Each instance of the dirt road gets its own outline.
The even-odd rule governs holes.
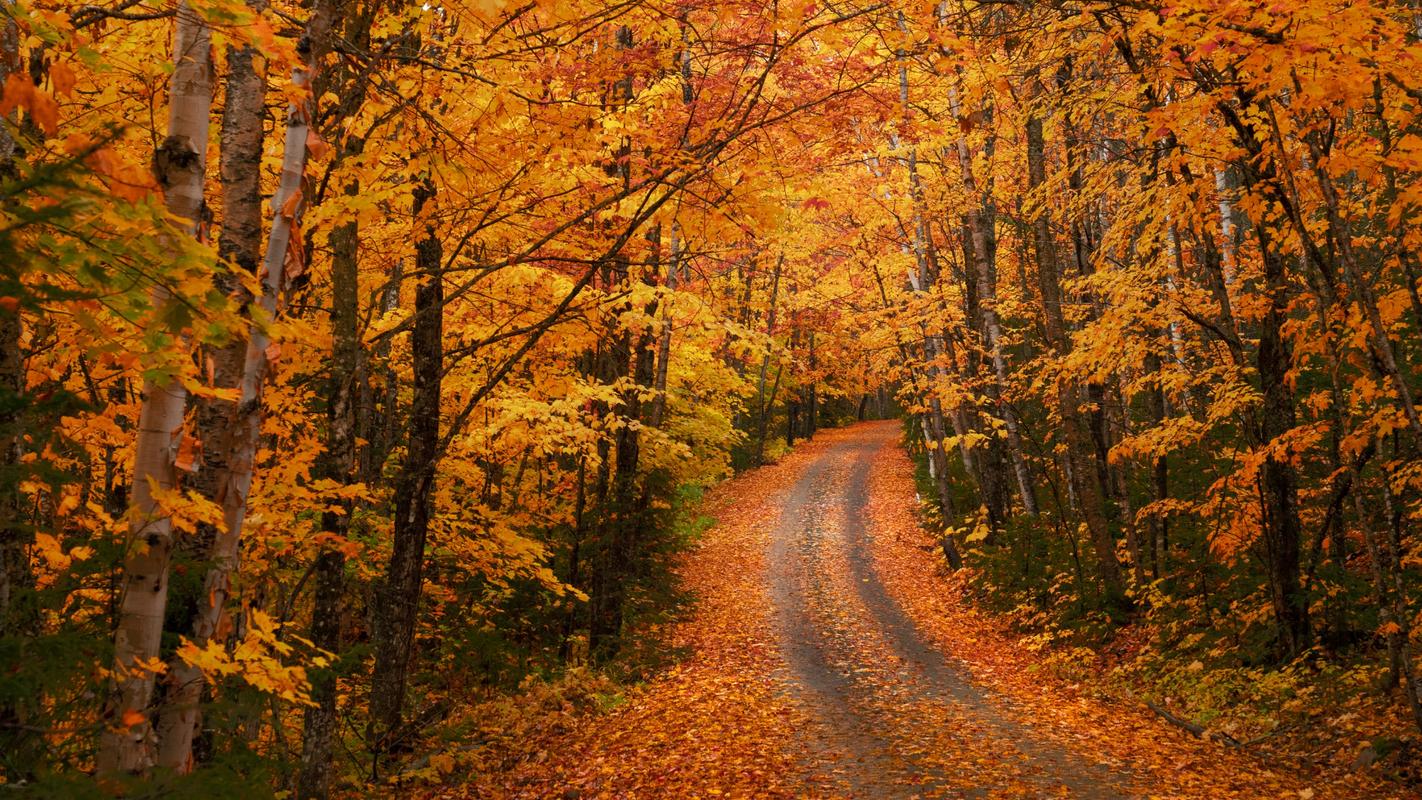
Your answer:
[[[928,642],[880,581],[871,557],[867,513],[869,474],[877,452],[896,443],[899,428],[891,424],[864,426],[858,436],[837,441],[814,460],[786,495],[770,547],[769,589],[776,620],[777,644],[787,663],[782,675],[788,694],[808,711],[813,724],[805,733],[811,762],[804,764],[811,780],[846,796],[909,797],[926,793],[984,797],[996,788],[1015,786],[1038,795],[1108,798],[1130,796],[1111,766],[1086,759],[1047,740],[992,699],[990,692],[974,684],[966,670]],[[972,761],[978,770],[955,768],[958,755],[975,754],[982,748],[993,749],[1000,758]]]

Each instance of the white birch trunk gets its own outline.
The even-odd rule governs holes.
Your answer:
[[[139,773],[153,765],[155,737],[149,716],[167,600],[169,567],[173,544],[171,519],[159,504],[153,492],[174,489],[176,441],[183,422],[187,395],[178,379],[145,383],[136,442],[130,536],[122,577],[116,633],[113,685],[96,763],[99,773]],[[176,14],[168,136],[153,159],[169,213],[187,222],[187,233],[196,235],[202,213],[206,157],[212,92],[209,26],[186,2],[179,3]],[[167,290],[160,286],[152,292],[155,306],[170,299]]]
[[[1024,510],[1028,515],[1037,516],[1038,508],[1023,453],[1016,414],[1001,396],[1009,384],[1001,343],[1001,329],[997,311],[995,270],[989,255],[989,232],[981,204],[969,211],[967,217],[972,238],[978,278],[981,315],[987,337],[997,385],[999,411],[1006,426],[1009,452]],[[972,158],[966,138],[961,136],[957,139],[956,148],[964,185],[972,198],[984,198],[972,172]],[[949,87],[950,106],[955,116],[961,117],[961,110],[956,89]]]
[[[1225,173],[1221,170],[1215,170],[1214,175],[1217,194],[1217,203],[1220,216],[1221,248],[1221,262],[1226,288],[1232,286],[1234,282],[1234,232],[1235,228],[1233,208],[1228,194],[1229,190]]]
[[[294,223],[300,212],[300,195],[307,154],[310,113],[304,102],[289,105],[280,183],[273,199],[273,222],[260,275],[263,293],[254,301],[254,323],[248,341],[227,474],[217,493],[225,522],[214,541],[193,630],[192,643],[202,646],[216,634],[229,595],[231,576],[237,566],[241,533],[248,509],[248,497],[253,477],[253,464],[259,441],[262,416],[261,392],[268,368],[271,342],[265,326],[275,318],[285,278],[285,267]],[[191,746],[198,722],[203,677],[201,671],[175,655],[169,666],[169,675],[174,687],[160,717],[159,765],[183,773],[191,770]],[[306,69],[297,66],[292,73],[292,86],[304,92],[310,82]]]

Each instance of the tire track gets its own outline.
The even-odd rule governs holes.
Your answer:
[[[789,491],[771,545],[769,576],[771,601],[777,620],[777,636],[790,675],[782,676],[793,698],[805,711],[810,723],[802,738],[815,765],[808,765],[808,782],[840,796],[887,797],[911,796],[900,791],[896,781],[901,778],[887,740],[880,736],[868,721],[848,711],[854,686],[849,677],[831,663],[820,626],[810,612],[810,599],[820,590],[814,577],[821,571],[821,538],[825,535],[822,508],[827,500],[832,454],[819,457]]]
[[[926,641],[877,577],[867,545],[868,476],[875,453],[895,442],[895,426],[862,427],[863,434],[834,444],[809,465],[788,494],[770,544],[769,591],[787,674],[782,676],[790,695],[812,721],[802,735],[810,783],[841,797],[1074,797],[1111,799],[1129,797],[1117,775],[1035,733],[968,678],[967,672]],[[967,762],[957,756],[977,753],[989,747],[994,757]]]

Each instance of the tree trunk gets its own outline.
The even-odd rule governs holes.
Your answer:
[[[1412,619],[1409,614],[1410,606],[1404,567],[1401,558],[1404,551],[1403,534],[1406,511],[1392,489],[1395,474],[1386,474],[1383,483],[1384,500],[1389,522],[1389,534],[1385,541],[1387,557],[1391,575],[1395,622],[1399,628],[1397,633],[1398,659],[1404,690],[1415,725],[1422,730],[1422,689],[1418,686],[1411,645]]]
[[[231,430],[231,448],[225,461],[226,473],[215,498],[222,507],[224,525],[213,543],[190,641],[201,648],[217,631],[228,599],[231,577],[236,568],[253,475],[253,465],[260,440],[262,415],[261,394],[269,364],[270,339],[265,326],[275,319],[286,277],[285,266],[300,257],[301,242],[291,240],[301,209],[301,188],[307,157],[307,143],[312,109],[301,101],[289,105],[280,183],[273,199],[273,221],[261,271],[262,293],[254,305],[257,319],[248,338],[236,415]],[[182,773],[191,769],[192,738],[198,721],[203,678],[199,669],[176,656],[170,660],[168,674],[174,688],[160,709],[158,765]],[[307,47],[312,39],[324,37],[323,3],[317,5],[304,42]],[[310,81],[306,66],[294,67],[291,79],[295,93],[305,93]],[[312,60],[310,51],[302,51],[303,59]]]
[[[807,399],[805,411],[805,419],[804,438],[809,439],[813,437],[817,429],[818,404],[817,385],[818,381],[817,372],[818,368],[815,345],[815,333],[811,330],[808,340],[808,363],[810,374],[810,381],[807,392]]]
[[[327,414],[326,453],[318,465],[318,475],[342,487],[360,479],[372,484],[378,477],[390,437],[383,434],[384,421],[397,413],[394,375],[387,375],[387,395],[379,412],[369,385],[368,366],[363,357],[359,328],[359,226],[353,219],[334,228],[327,238],[331,253],[331,325],[333,345],[327,380]],[[330,666],[310,672],[312,706],[304,714],[301,757],[294,789],[297,800],[322,800],[329,796],[338,721],[337,672],[342,645],[346,560],[342,545],[348,540],[355,505],[343,500],[339,509],[323,512],[321,529],[331,537],[324,543],[312,566],[313,592],[309,638],[314,646],[337,655]],[[325,121],[339,149],[338,161],[355,157],[363,151],[364,141],[353,134],[341,141],[341,123],[357,111],[365,98],[366,84],[346,69],[316,82],[314,91],[322,95],[339,80],[343,85],[341,106]],[[342,21],[345,35],[357,37],[356,46],[368,46],[369,8]],[[401,264],[396,263],[389,287],[382,294],[382,312],[391,313],[398,305]],[[359,196],[361,183],[352,177],[342,189],[347,197]],[[388,368],[388,347],[375,357]],[[363,453],[358,453],[357,440],[364,439]]]
[[[649,415],[649,423],[654,427],[660,428],[664,420],[668,399],[668,377],[672,338],[672,303],[662,303],[662,312],[660,316],[662,323],[659,333],[656,357],[656,368],[653,384],[654,393],[652,409]],[[664,283],[669,299],[678,287],[681,253],[678,227],[674,221],[670,226],[670,237],[669,258]]]
[[[1090,437],[1080,410],[1081,389],[1075,381],[1066,381],[1057,387],[1057,409],[1063,425],[1066,450],[1068,480],[1089,533],[1096,559],[1097,573],[1111,605],[1123,603],[1126,597],[1120,568],[1099,482],[1092,479]],[[1038,288],[1043,308],[1044,327],[1049,344],[1059,357],[1065,356],[1071,348],[1062,307],[1062,296],[1055,238],[1052,234],[1050,217],[1044,202],[1033,221],[1037,266]],[[1041,120],[1033,116],[1026,122],[1026,135],[1029,187],[1037,191],[1045,182],[1045,148]]]
[[[42,618],[33,590],[35,579],[30,554],[35,535],[27,522],[21,485],[26,470],[23,464],[27,398],[26,367],[22,348],[23,312],[20,307],[0,309],[0,408],[6,409],[0,413],[0,641],[34,635]],[[47,747],[43,736],[26,728],[32,703],[18,697],[0,705],[0,745],[11,758],[10,765],[32,763]],[[0,19],[0,85],[20,67],[18,26],[12,18]],[[0,182],[18,178],[17,143],[10,131],[17,114],[0,120]],[[7,777],[17,784],[30,776],[13,769]]]
[[[262,214],[261,165],[264,136],[263,118],[266,83],[255,67],[256,51],[249,45],[241,49],[229,48],[227,78],[220,133],[219,175],[222,189],[222,223],[218,243],[218,256],[240,272],[218,271],[215,276],[216,288],[244,306],[251,300],[239,273],[256,274],[262,251]],[[227,461],[237,423],[237,401],[206,396],[193,401],[194,426],[203,458],[186,484],[216,504],[228,471]],[[235,335],[227,342],[204,354],[213,388],[239,390],[245,363],[247,338]],[[187,561],[199,567],[219,534],[215,526],[200,524],[196,536],[181,539],[177,545]],[[191,584],[191,597],[181,599],[191,604],[195,615],[197,587]],[[251,7],[258,11],[264,3],[258,0]]]
[[[1008,450],[1024,511],[1033,517],[1039,513],[1021,443],[1018,421],[1015,412],[1003,395],[1009,384],[1002,344],[1001,326],[997,313],[995,252],[996,246],[994,227],[995,215],[989,191],[980,188],[973,173],[971,156],[966,138],[959,136],[956,145],[961,174],[965,189],[978,202],[967,212],[967,225],[972,241],[973,263],[970,268],[976,271],[982,329],[985,336],[994,375],[987,385],[1007,430]],[[961,116],[956,91],[950,89],[950,102],[956,114]]]
[[[27,630],[35,616],[34,609],[20,607],[34,605],[22,597],[31,588],[33,577],[27,549],[33,537],[23,524],[19,472],[23,447],[22,435],[24,398],[26,386],[21,340],[23,328],[21,309],[0,309],[0,406],[9,410],[0,415],[0,639]],[[0,85],[19,65],[19,32],[14,19],[0,20]],[[14,119],[0,120],[0,181],[17,177],[16,143],[8,127]],[[0,722],[7,721],[12,709],[0,708]]]
[[[240,272],[218,271],[214,277],[218,289],[244,306],[251,300],[239,273],[256,274],[262,246],[262,220],[261,165],[264,135],[263,119],[266,81],[256,70],[256,48],[228,49],[228,72],[219,139],[219,174],[222,190],[222,223],[218,243],[218,256]],[[193,399],[193,424],[202,456],[187,484],[205,499],[221,506],[239,414],[237,401],[212,396]],[[169,762],[172,752],[167,743],[176,724],[199,725],[198,703],[203,687],[190,668],[180,677],[171,672],[165,682],[169,694],[162,698],[158,725],[159,763],[186,772],[189,748],[178,765]],[[177,628],[188,633],[196,624],[201,588],[194,577],[205,566],[208,555],[221,533],[216,526],[200,522],[195,535],[175,542],[186,572],[195,575],[174,585],[175,602],[184,610]],[[205,355],[213,388],[240,391],[247,347],[245,336],[234,335],[227,343],[212,348]],[[258,0],[251,7],[258,11],[264,3]]]
[[[645,527],[649,497],[639,475],[641,447],[640,429],[647,421],[643,412],[642,396],[657,380],[656,350],[651,332],[624,329],[612,337],[608,377],[609,383],[626,378],[632,379],[619,394],[619,416],[623,418],[615,433],[612,454],[614,461],[609,487],[599,511],[599,530],[592,565],[592,589],[590,596],[589,655],[593,661],[606,661],[617,653],[627,610],[628,586],[638,578],[637,569],[641,551],[640,533]],[[618,257],[610,266],[609,272],[621,284],[631,279],[626,260]],[[658,316],[658,302],[654,299],[642,309],[647,319]],[[654,258],[651,262],[653,272],[643,277],[644,282],[654,282],[657,263]]]
[[[1272,455],[1260,467],[1260,486],[1263,499],[1263,528],[1271,591],[1271,602],[1279,627],[1283,648],[1288,656],[1295,656],[1307,649],[1310,639],[1307,602],[1300,585],[1301,526],[1298,512],[1297,483],[1293,465]],[[1258,414],[1256,439],[1261,448],[1293,429],[1295,422],[1295,411],[1288,379],[1291,357],[1282,329],[1287,316],[1287,289],[1282,258],[1275,250],[1257,225],[1270,305],[1261,326],[1256,360],[1263,396],[1263,404]]]
[[[1169,527],[1169,517],[1156,512],[1150,516],[1147,532],[1151,578],[1157,579],[1161,577],[1167,564]],[[1151,473],[1152,501],[1157,502],[1169,498],[1168,462],[1164,455],[1155,455],[1150,458]],[[1167,398],[1163,385],[1158,381],[1150,395],[1151,425],[1157,428],[1164,424],[1167,414]],[[1158,376],[1162,373],[1159,357],[1152,357],[1150,365]]]
[[[228,53],[228,71],[221,126],[219,171],[223,192],[222,225],[218,245],[219,255],[245,272],[255,274],[261,253],[262,228],[261,189],[261,161],[264,137],[263,116],[266,84],[263,76],[258,73],[255,62],[257,55],[254,48],[248,46],[241,49],[230,49]],[[265,0],[255,0],[252,4],[254,11],[264,7]],[[241,282],[232,281],[234,290]]]
[[[374,613],[373,643],[375,655],[370,698],[370,746],[377,755],[390,750],[402,736],[400,728],[422,590],[424,551],[430,516],[430,500],[438,458],[443,360],[443,322],[442,248],[428,207],[436,194],[432,182],[427,179],[415,189],[413,213],[416,225],[424,224],[424,236],[417,243],[415,273],[424,276],[416,292],[412,348],[414,381],[409,420],[407,453],[395,486],[395,507],[392,554],[376,596],[380,599]]]
[[[356,463],[356,392],[360,369],[358,257],[359,234],[356,221],[349,221],[334,229],[329,238],[332,255],[332,311],[333,351],[328,380],[327,451],[320,468],[321,476],[342,486],[352,482]],[[319,552],[314,568],[314,586],[310,638],[315,647],[337,654],[341,647],[341,604],[344,589],[345,557],[339,545],[347,539],[353,508],[348,502],[341,511],[325,511],[321,526],[333,540]],[[331,668],[316,670],[311,676],[311,700],[315,705],[307,710],[303,722],[303,738],[300,768],[296,784],[296,797],[300,800],[328,797],[333,743],[337,728],[336,676]],[[359,183],[351,180],[344,191],[349,197],[359,194]]]
[[[176,489],[175,452],[186,403],[186,391],[179,380],[146,381],[136,442],[129,549],[123,568],[120,606],[115,635],[114,685],[106,713],[96,766],[101,774],[144,772],[154,763],[155,736],[149,717],[156,675],[149,666],[159,657],[168,590],[169,564],[173,548],[172,521],[152,492]],[[174,40],[174,69],[170,82],[169,134],[154,156],[155,171],[170,213],[187,223],[187,235],[196,235],[204,211],[203,195],[212,89],[209,27],[185,1],[177,7]],[[166,288],[154,288],[153,302],[159,306],[171,299]]]
[[[758,409],[757,436],[753,463],[759,465],[764,463],[764,446],[768,431],[769,416],[774,402],[774,393],[767,397],[766,390],[767,375],[771,357],[772,338],[775,332],[779,283],[784,257],[782,253],[777,259],[772,276],[772,284],[767,316],[766,330],[767,342],[758,377]]]
[[[33,603],[25,597],[32,587],[33,579],[27,550],[34,538],[24,525],[20,488],[23,412],[25,389],[25,372],[21,346],[22,323],[20,309],[0,309],[0,406],[8,410],[0,414],[0,495],[0,639],[32,628]]]
[[[949,485],[947,471],[948,459],[945,445],[946,433],[944,429],[944,419],[940,401],[935,397],[930,404],[931,416],[923,418],[923,424],[929,461],[939,499],[940,507],[946,523],[957,516]],[[951,569],[958,570],[963,566],[962,557],[957,544],[950,532],[946,529],[941,535],[940,546]]]

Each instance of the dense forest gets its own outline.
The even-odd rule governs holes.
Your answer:
[[[420,772],[449,777],[448,742],[519,749],[519,698],[580,682],[594,716],[683,657],[665,633],[697,605],[679,567],[713,524],[702,494],[732,474],[773,463],[846,421],[893,418],[916,467],[917,497],[904,505],[934,537],[929,566],[1038,647],[1044,664],[1121,692],[1225,750],[1303,729],[1346,743],[1345,764],[1417,779],[1422,602],[1422,8],[1409,0],[824,0],[94,0],[5,0],[0,28],[0,782],[39,796],[347,796]]]

